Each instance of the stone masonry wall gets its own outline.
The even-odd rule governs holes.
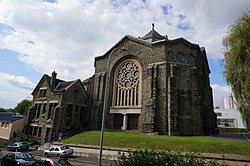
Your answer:
[[[170,135],[204,135],[204,129],[213,126],[213,110],[205,114],[206,110],[211,109],[211,93],[205,94],[205,91],[209,93],[209,82],[207,65],[203,55],[201,57],[201,51],[199,46],[188,42],[183,39],[171,41],[160,42],[152,45],[150,44],[143,44],[139,42],[127,39],[119,43],[116,47],[123,47],[127,48],[127,51],[123,51],[119,49],[115,50],[111,55],[109,64],[110,74],[108,92],[106,116],[106,124],[107,128],[112,128],[113,124],[112,116],[109,112],[112,103],[114,78],[113,75],[118,65],[127,59],[134,59],[138,61],[142,68],[142,80],[141,103],[142,109],[139,118],[138,130],[141,132],[157,132]],[[95,77],[93,95],[93,107],[91,112],[96,122],[101,121],[103,98],[105,82],[105,78],[99,80],[100,73],[106,73],[107,71],[106,67],[110,51],[103,56],[95,58]],[[183,60],[178,59],[176,55],[180,53],[185,56]],[[205,102],[209,105],[206,109],[204,106]],[[204,121],[207,117],[212,119]]]

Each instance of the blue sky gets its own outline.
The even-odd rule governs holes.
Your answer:
[[[155,29],[162,35],[168,35],[169,39],[174,39],[179,37],[183,37],[191,42],[205,47],[211,72],[210,77],[210,82],[213,89],[214,105],[223,107],[223,98],[229,95],[230,91],[222,75],[221,59],[223,58],[223,52],[222,39],[227,34],[228,28],[250,5],[249,1],[221,0],[206,0],[202,1],[192,0],[187,1],[179,0],[111,0],[76,0],[72,1],[62,0],[38,0],[34,1],[24,0],[0,0],[0,7],[0,108],[11,108],[15,107],[17,103],[26,98],[31,98],[30,94],[44,73],[50,75],[53,71],[57,71],[59,79],[70,80],[74,80],[79,78],[83,80],[93,75],[94,71],[94,57],[102,55],[127,34],[137,37],[143,36],[151,30],[151,24],[155,23]]]

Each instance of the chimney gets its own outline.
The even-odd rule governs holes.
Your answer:
[[[52,73],[50,82],[52,90],[54,90],[56,85],[55,86],[56,82],[56,78],[57,74],[54,70],[53,73]]]

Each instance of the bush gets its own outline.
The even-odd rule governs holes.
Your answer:
[[[219,128],[219,132],[233,132],[236,133],[234,132],[238,133],[249,132],[245,129],[241,128]]]
[[[181,155],[180,153],[176,153],[168,151],[161,151],[157,152],[153,150],[138,150],[134,151],[129,151],[128,154],[122,153],[117,154],[119,155],[118,159],[115,163],[115,166],[164,166],[168,166],[166,165],[173,166],[208,166],[214,166],[219,165],[214,161],[206,162],[204,158],[202,156],[193,154],[194,153],[188,153],[185,155]]]
[[[13,141],[15,142],[19,142],[24,141],[32,143],[30,144],[33,145],[38,145],[39,143],[35,138],[29,135],[27,135],[23,133],[15,133],[14,136]]]

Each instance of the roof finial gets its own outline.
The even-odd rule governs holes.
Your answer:
[[[154,23],[152,23],[152,30],[154,30]]]

